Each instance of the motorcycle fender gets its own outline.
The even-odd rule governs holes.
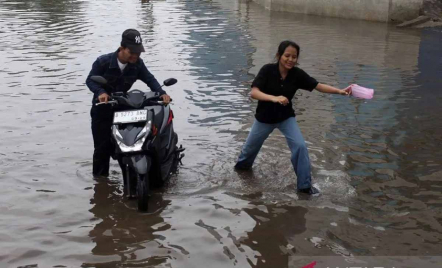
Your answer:
[[[135,156],[131,156],[130,158],[133,166],[135,170],[138,174],[148,174],[146,173],[150,170],[151,164],[151,158],[146,156],[147,155],[137,155]]]

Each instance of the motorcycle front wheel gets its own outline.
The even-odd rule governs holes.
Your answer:
[[[148,210],[149,190],[149,177],[148,173],[144,174],[138,174],[137,183],[137,192],[138,206],[138,210],[144,212]]]

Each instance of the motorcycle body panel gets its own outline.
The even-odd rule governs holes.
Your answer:
[[[110,88],[111,98],[107,103],[112,105],[114,113],[114,123],[112,127],[112,139],[115,149],[112,157],[118,161],[122,170],[125,194],[130,198],[137,197],[139,210],[146,211],[148,206],[150,184],[161,186],[175,170],[184,155],[182,146],[177,148],[178,135],[173,130],[173,113],[169,105],[164,106],[157,92],[145,92],[138,90],[132,90],[126,93],[122,92],[116,92],[112,85],[112,81],[100,76],[90,76],[92,80],[100,84],[105,88]],[[165,79],[163,86],[171,86],[178,81],[174,78]],[[115,112],[123,112],[118,114],[118,120],[116,120]],[[104,103],[95,103],[99,105]]]
[[[121,111],[139,109],[143,109],[147,110],[147,120],[144,122],[139,122],[119,124],[114,124],[112,128],[112,134],[115,145],[115,150],[116,158],[125,158],[129,157],[130,161],[124,160],[120,162],[131,167],[139,174],[144,174],[149,173],[149,177],[155,185],[161,185],[169,176],[179,156],[177,152],[177,146],[178,138],[173,128],[173,122],[171,119],[171,113],[170,105],[165,106],[161,105],[143,106],[143,100],[150,98],[157,97],[156,92],[149,92],[145,93],[138,90],[132,90],[125,96],[118,96],[119,105],[115,111]]]

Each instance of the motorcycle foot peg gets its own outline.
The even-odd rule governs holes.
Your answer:
[[[178,158],[180,165],[183,165],[182,160],[182,158],[186,155],[184,154],[180,154],[179,158]]]

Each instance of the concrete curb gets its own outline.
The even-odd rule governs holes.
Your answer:
[[[431,18],[427,16],[420,16],[416,18],[415,19],[404,22],[396,26],[396,27],[401,28],[417,26],[417,25],[425,23],[431,20]]]

